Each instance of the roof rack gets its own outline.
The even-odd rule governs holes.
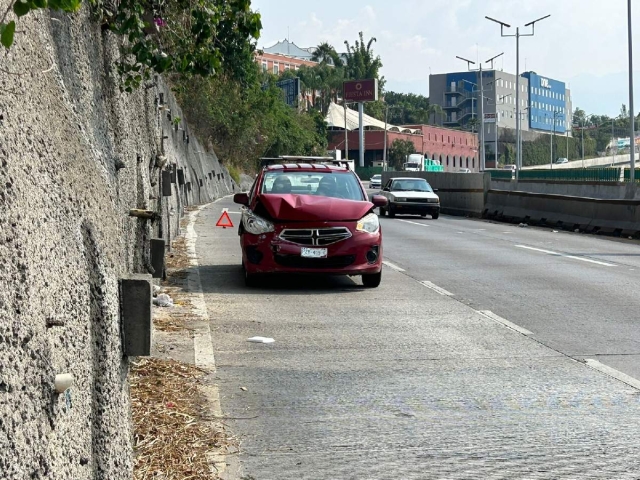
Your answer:
[[[275,164],[286,163],[303,163],[312,164],[316,163],[327,164],[332,164],[349,168],[347,163],[344,161],[336,160],[332,157],[308,156],[283,156],[285,155],[275,158],[264,157],[260,159],[260,168]]]

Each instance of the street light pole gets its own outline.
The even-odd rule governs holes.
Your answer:
[[[387,171],[387,129],[388,115],[389,107],[390,106],[386,105],[385,114],[385,126],[384,137],[383,158],[383,171]]]
[[[480,146],[479,153],[480,157],[479,162],[480,171],[485,172],[486,155],[485,157],[485,140],[484,117],[484,87],[482,61],[479,64],[479,70],[480,102],[480,131],[479,140]],[[466,62],[470,71],[471,69],[470,65],[477,63],[468,59],[458,56],[455,57]],[[504,53],[495,56],[485,62],[486,63],[492,62]],[[472,110],[473,108],[473,97],[472,99]]]
[[[517,26],[515,35],[504,35],[504,28],[510,28],[511,26],[506,23],[487,16],[485,18],[498,24],[501,26],[501,37],[516,37],[516,126],[517,134],[516,145],[517,149],[516,162],[516,181],[518,181],[519,175],[519,171],[522,165],[521,136],[521,126],[519,96],[520,84],[519,79],[520,75],[519,66],[519,40],[521,36],[534,36],[535,32],[535,23],[536,23],[550,17],[550,14],[523,25],[527,27],[531,26],[531,33],[521,35]]]
[[[628,0],[628,45],[629,67],[629,105],[630,127],[630,182],[635,183],[635,135],[633,93],[633,64],[632,45],[633,41],[632,36],[632,15],[631,0]]]
[[[347,104],[346,100],[343,100],[344,114],[345,137],[345,160],[349,160],[348,139],[347,118]]]

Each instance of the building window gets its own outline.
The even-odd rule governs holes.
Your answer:
[[[469,159],[470,158],[466,157],[466,168],[469,168]]]
[[[456,168],[456,158],[454,155],[453,160],[453,167]]]
[[[267,72],[268,68],[268,65],[266,61],[263,61],[262,64],[262,70],[263,72]]]
[[[286,71],[290,70],[290,66],[289,64],[285,64],[284,70]]]
[[[279,72],[279,64],[274,62],[273,67],[273,72],[274,74],[278,74]]]

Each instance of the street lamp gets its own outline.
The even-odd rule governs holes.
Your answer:
[[[523,26],[527,27],[531,26],[531,33],[525,34],[520,34],[518,26],[516,29],[516,35],[510,34],[508,35],[504,33],[504,28],[510,28],[511,25],[487,16],[485,18],[500,25],[502,37],[516,37],[516,120],[517,142],[516,177],[517,182],[519,175],[519,169],[521,168],[522,160],[522,153],[520,147],[521,125],[519,112],[520,112],[519,96],[520,84],[519,79],[520,75],[519,66],[519,41],[521,36],[534,36],[535,32],[535,23],[539,22],[551,16],[547,15],[526,24]]]
[[[512,95],[510,92],[509,94],[505,95],[499,97],[499,100],[494,103],[488,103],[488,105],[496,105],[495,122],[495,137],[494,144],[495,142],[494,153],[494,168],[498,168],[498,131],[499,115],[497,107],[499,105],[505,105],[504,99]],[[494,83],[501,78],[497,78],[492,82],[489,83]]]
[[[478,71],[479,73],[480,99],[480,133],[479,137],[480,149],[480,171],[485,172],[485,166],[484,123],[484,90],[483,67],[482,69],[483,62],[480,62]],[[470,67],[477,63],[473,61],[456,55],[457,59],[467,62],[468,70],[471,71],[476,71]],[[504,54],[504,51],[484,62],[485,63],[491,62],[492,66],[494,60]],[[472,100],[472,109],[473,107],[473,98]]]
[[[556,122],[558,117],[562,117],[561,112],[557,110],[553,112],[553,126],[552,133],[550,139],[550,168],[552,171],[553,167],[553,138],[554,140]],[[545,117],[547,116],[545,113]]]
[[[396,106],[389,106],[387,103],[385,111],[385,129],[384,136],[383,159],[383,171],[387,171],[387,137],[388,119],[388,115],[389,109],[398,108],[402,108],[404,107],[398,105]]]
[[[629,105],[630,127],[630,181],[633,185],[635,181],[635,134],[634,115],[633,92],[633,74],[632,35],[632,17],[631,0],[628,0],[628,46],[629,68]]]

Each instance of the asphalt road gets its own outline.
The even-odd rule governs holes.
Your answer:
[[[638,376],[638,292],[640,265],[638,245],[594,237],[518,227],[445,216],[436,221],[417,217],[383,219],[385,267],[380,289],[362,289],[359,279],[273,278],[254,291],[243,287],[237,231],[213,227],[225,206],[237,223],[237,208],[226,199],[202,211],[197,226],[201,281],[211,322],[222,408],[228,424],[242,442],[241,453],[227,457],[229,468],[223,478],[267,479],[594,478],[639,478],[640,384],[622,373]],[[257,335],[275,338],[273,344],[253,344],[245,340]]]

